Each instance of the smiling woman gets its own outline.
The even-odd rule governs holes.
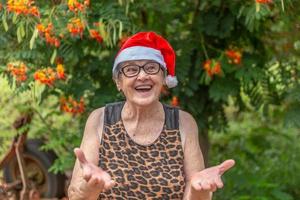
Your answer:
[[[162,104],[159,100],[161,89],[165,83],[169,88],[177,86],[175,74],[175,54],[173,48],[165,39],[153,32],[140,32],[131,37],[124,43],[116,57],[113,67],[113,78],[119,91],[123,92],[127,101],[109,104],[102,108],[98,108],[89,116],[80,148],[74,150],[77,160],[74,167],[73,174],[69,190],[69,196],[70,200],[83,199],[202,199],[211,199],[211,193],[223,186],[221,175],[234,165],[234,160],[229,160],[217,166],[205,169],[201,152],[198,141],[198,130],[196,122],[190,114],[177,108]]]

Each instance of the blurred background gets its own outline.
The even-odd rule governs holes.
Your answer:
[[[224,176],[225,187],[215,193],[215,199],[229,200],[300,200],[300,82],[299,78],[300,64],[300,2],[296,0],[162,0],[155,1],[137,0],[106,0],[100,1],[78,0],[7,0],[0,0],[0,156],[0,160],[9,149],[13,138],[22,133],[27,132],[29,139],[44,141],[37,148],[41,151],[51,151],[57,155],[49,167],[50,172],[56,174],[71,171],[74,164],[73,148],[79,146],[87,117],[91,111],[108,103],[123,100],[112,80],[112,63],[119,47],[131,35],[139,31],[154,31],[167,38],[177,53],[176,70],[179,86],[173,89],[162,88],[162,102],[176,106],[191,113],[196,118],[199,128],[199,137],[207,167],[229,158],[236,159],[236,167]],[[32,120],[19,129],[12,125],[26,113],[32,114]],[[5,182],[9,173],[6,168],[0,178]]]

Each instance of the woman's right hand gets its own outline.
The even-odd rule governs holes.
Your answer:
[[[110,175],[99,167],[92,163],[87,161],[83,151],[79,148],[74,148],[74,152],[80,164],[81,169],[82,169],[83,178],[86,182],[85,186],[81,187],[80,188],[81,192],[87,195],[88,196],[95,196],[91,194],[94,194],[98,196],[103,191],[111,189],[115,184]]]

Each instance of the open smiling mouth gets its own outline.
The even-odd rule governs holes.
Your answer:
[[[149,92],[152,88],[154,86],[150,85],[143,85],[135,87],[135,90],[142,93],[147,92]]]

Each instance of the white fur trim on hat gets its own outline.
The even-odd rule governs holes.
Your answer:
[[[134,47],[130,47],[123,50],[118,54],[114,62],[113,69],[113,73],[119,63],[126,61],[141,60],[145,59],[147,60],[151,60],[155,61],[159,63],[166,69],[166,64],[164,61],[164,60],[163,56],[159,50],[152,48],[141,46],[132,46]]]
[[[172,88],[176,86],[177,86],[178,82],[177,78],[175,77],[177,76],[173,76],[169,75],[165,78],[166,86],[167,84],[168,88]]]

